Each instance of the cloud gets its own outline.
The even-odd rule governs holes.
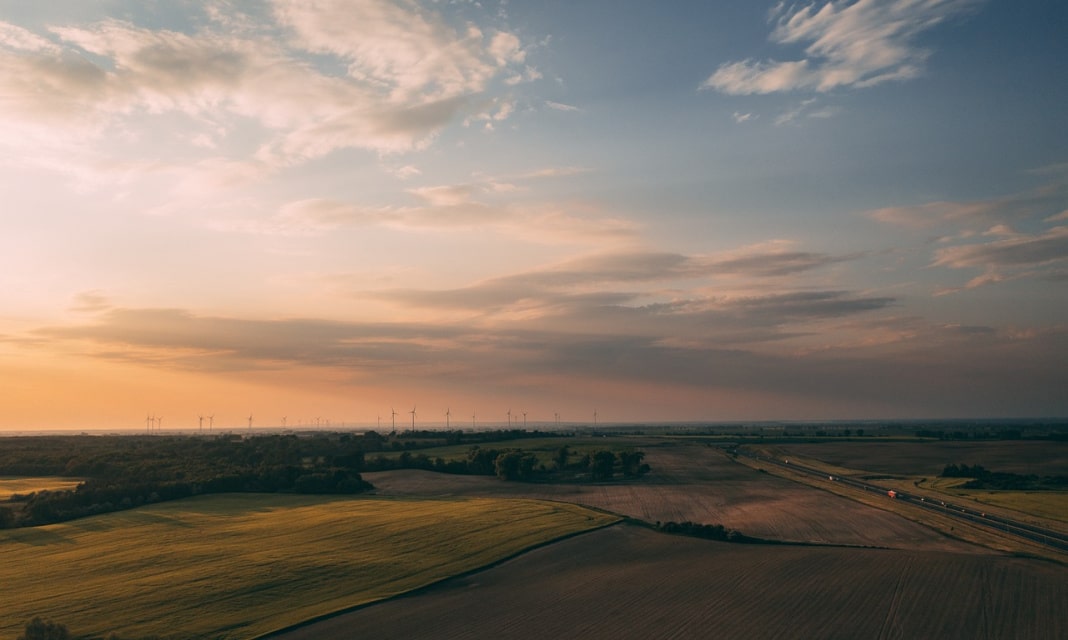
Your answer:
[[[655,316],[702,316],[707,320],[750,315],[802,317],[806,307],[815,317],[824,312],[849,312],[879,308],[893,301],[888,298],[852,299],[842,292],[795,292],[767,297],[747,295],[721,295],[710,297],[682,291],[701,285],[716,289],[707,283],[724,280],[779,279],[857,257],[770,250],[764,247],[712,256],[693,257],[674,253],[626,250],[599,254],[566,261],[548,267],[490,279],[462,288],[446,290],[391,289],[355,294],[402,306],[463,312],[487,318],[500,315],[508,316],[520,312],[529,318],[553,316],[566,317],[570,323],[579,320],[576,315],[586,316],[584,323],[594,327],[598,321],[610,326],[615,318],[589,319],[590,310],[601,309],[597,313],[636,313],[636,308]],[[604,306],[632,306],[631,311],[604,311]]]
[[[1063,210],[1068,201],[1068,181],[1060,180],[1029,190],[996,198],[964,202],[946,201],[936,201],[916,205],[887,207],[870,211],[865,215],[879,222],[905,228],[922,229],[950,227],[979,232],[993,225],[1008,224],[1015,221],[1042,220],[1046,222],[1056,222],[1063,219]]]
[[[748,112],[746,113],[741,113],[736,111],[732,115],[732,117],[736,123],[743,123],[752,119],[755,117],[754,114]]]
[[[565,112],[578,112],[582,110],[575,106],[548,100],[545,103],[548,107],[554,110]]]
[[[835,1],[822,4],[787,5],[780,1],[769,14],[775,25],[769,39],[779,45],[804,44],[805,59],[788,61],[759,61],[750,59],[722,64],[700,87],[735,95],[762,94],[799,90],[829,91],[838,87],[868,87],[887,82],[914,78],[921,74],[929,51],[914,45],[919,35],[950,18],[960,15],[978,3],[974,0],[859,0],[855,2]]]
[[[267,167],[286,167],[342,149],[362,149],[385,154],[424,149],[448,124],[484,114],[498,120],[508,117],[515,103],[488,95],[492,82],[524,68],[525,51],[518,37],[504,29],[484,32],[470,22],[454,29],[444,13],[448,7],[409,2],[319,0],[315,2],[278,1],[266,16],[251,17],[219,3],[204,9],[210,18],[188,32],[151,28],[112,18],[83,25],[51,26],[39,33],[0,21],[0,140],[26,162],[42,165],[91,162],[106,153],[102,140],[136,142],[158,128],[159,120],[179,116],[188,150],[180,150],[177,139],[163,149],[177,158],[184,151],[215,154],[238,132],[244,147],[251,141],[258,148],[254,157],[226,158],[230,162],[255,162]],[[158,159],[159,145],[146,152]],[[289,34],[289,40],[277,38],[279,30]]]
[[[274,11],[279,21],[294,31],[294,44],[311,52],[333,54],[348,62],[348,76],[385,91],[393,102],[429,99],[438,100],[482,91],[489,80],[508,65],[523,62],[525,55],[518,37],[509,32],[499,31],[488,37],[477,27],[470,23],[462,31],[450,27],[441,14],[410,1],[363,0],[355,3],[344,0],[274,0]]]
[[[978,267],[993,269],[1041,265],[1061,261],[1068,261],[1068,227],[1053,228],[1036,235],[1017,235],[1004,239],[984,243],[949,247],[937,250],[935,265],[956,268],[973,268]]]
[[[40,328],[19,348],[61,350],[73,355],[169,370],[202,372],[245,379],[250,373],[275,371],[285,375],[310,368],[331,371],[331,378],[347,384],[405,385],[427,394],[460,385],[477,385],[483,394],[521,393],[534,384],[545,397],[568,397],[575,392],[588,395],[591,380],[617,403],[637,393],[653,407],[666,391],[703,397],[720,392],[741,392],[791,410],[802,403],[849,402],[895,416],[1021,413],[1048,411],[1068,381],[1062,362],[1068,355],[1068,326],[1028,331],[948,325],[931,325],[916,319],[867,317],[890,303],[839,292],[825,291],[757,297],[721,304],[717,310],[691,311],[680,305],[665,308],[586,307],[600,319],[616,321],[589,332],[586,325],[540,326],[523,319],[500,324],[422,322],[376,323],[293,318],[258,320],[201,315],[182,309],[108,309],[84,323]],[[802,350],[768,341],[760,351],[744,346],[744,337],[758,334],[760,328],[742,329],[743,324],[771,326],[770,334],[803,335],[823,347]],[[842,344],[837,337],[842,330],[853,332],[893,331],[898,335],[891,351],[883,345]],[[756,413],[765,416],[776,411],[769,404]]]

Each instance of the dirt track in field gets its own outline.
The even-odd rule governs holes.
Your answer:
[[[699,445],[681,444],[644,448],[653,471],[641,480],[596,484],[537,484],[507,483],[491,477],[458,476],[411,470],[368,473],[363,476],[375,485],[379,495],[462,496],[506,496],[561,500],[604,509],[648,521],[691,521],[706,524],[720,524],[753,536],[782,540],[835,544],[986,553],[981,548],[959,542],[896,515],[760,472],[729,460],[720,450]]]
[[[629,525],[618,525],[541,548],[486,571],[448,581],[428,590],[331,618],[279,636],[278,640],[329,640],[358,637],[458,639],[492,637],[522,639],[597,637],[628,639],[667,638],[902,638],[1036,639],[1068,637],[1068,618],[1062,614],[1068,599],[1068,583],[1063,566],[1017,558],[936,552],[816,547],[734,545],[666,535]]]

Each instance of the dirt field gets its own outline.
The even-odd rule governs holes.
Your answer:
[[[355,637],[452,639],[498,637],[521,639],[596,637],[629,639],[664,638],[901,638],[1037,639],[1068,637],[1068,618],[1063,613],[1068,596],[1064,567],[1034,560],[935,552],[836,548],[733,545],[665,535],[627,525],[619,525],[544,547],[481,573],[454,579],[426,591],[345,614],[279,636],[277,640],[329,640]]]
[[[782,540],[913,549],[950,550],[980,553],[984,550],[958,542],[896,515],[757,471],[731,461],[720,450],[700,445],[681,444],[644,448],[653,472],[639,481],[596,484],[545,485],[508,483],[489,477],[456,476],[420,471],[394,471],[363,474],[383,495],[458,496],[516,496],[560,500],[604,509],[649,521],[690,521],[708,524],[721,524],[753,536]]]
[[[777,445],[780,449],[808,458],[817,459],[834,465],[880,473],[919,476],[925,475],[936,476],[949,464],[981,465],[992,471],[1041,475],[1062,475],[1068,472],[1068,444],[1045,441],[991,441],[969,442],[944,441],[930,442],[872,442],[842,442],[785,444]]]

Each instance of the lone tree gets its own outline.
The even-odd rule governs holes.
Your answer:
[[[23,634],[19,636],[17,640],[70,640],[71,636],[66,626],[56,622],[43,620],[39,617],[34,617],[26,626]]]

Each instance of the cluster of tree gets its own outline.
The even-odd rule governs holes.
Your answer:
[[[406,451],[395,457],[378,456],[366,460],[362,470],[375,471],[399,469],[418,469],[455,474],[496,476],[506,480],[519,481],[546,481],[563,478],[576,479],[611,480],[617,473],[629,478],[639,477],[651,471],[649,465],[644,462],[645,452],[630,450],[618,452],[603,450],[574,454],[566,444],[554,452],[551,467],[544,464],[535,453],[521,449],[507,449],[485,448],[475,445],[469,449],[465,457],[448,459],[437,457],[432,459],[424,454]]]
[[[72,636],[66,625],[50,620],[45,620],[39,617],[35,617],[25,625],[24,631],[16,640],[74,640],[75,636]],[[110,633],[104,640],[159,640],[158,636],[141,637],[136,639],[127,637],[122,638],[114,633]]]
[[[1043,490],[1063,490],[1068,488],[1068,475],[1048,476],[1027,475],[1004,472],[993,472],[978,464],[971,466],[964,464],[947,464],[943,470],[940,476],[954,478],[970,478],[969,482],[962,484],[963,488],[974,489],[1028,491]]]
[[[33,526],[136,507],[144,504],[212,493],[249,492],[356,493],[373,488],[359,476],[364,456],[358,440],[347,433],[310,437],[284,436],[195,438],[181,437],[103,437],[26,439],[0,438],[0,475],[54,475],[84,479],[74,490],[40,491],[11,497],[7,506],[0,507],[0,527]],[[22,458],[12,452],[27,453]]]
[[[696,523],[689,521],[679,523],[671,521],[664,523],[658,522],[654,525],[657,530],[667,533],[720,541],[739,543],[758,544],[769,543],[765,540],[747,536],[736,530],[726,528],[722,525],[718,524],[713,525]]]
[[[959,429],[951,431],[936,429],[921,429],[916,431],[916,435],[921,438],[927,438],[943,440],[1017,440],[1024,439],[1023,431],[1019,429],[1001,429],[995,430],[975,429],[966,431]]]

